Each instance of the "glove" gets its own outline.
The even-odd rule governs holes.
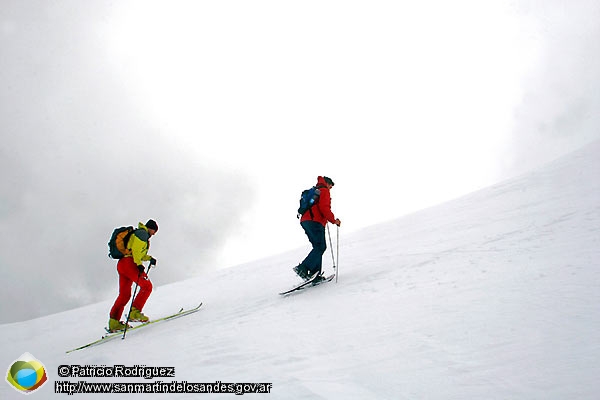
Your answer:
[[[150,264],[150,266],[155,266],[157,262],[157,260],[155,258],[151,257]]]
[[[140,274],[145,272],[145,267],[142,265],[138,265],[137,267],[139,271]]]

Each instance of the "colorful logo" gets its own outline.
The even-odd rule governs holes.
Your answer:
[[[45,368],[41,362],[37,360],[29,353],[25,353],[10,366],[7,372],[6,381],[14,387],[18,391],[25,394],[28,394],[40,388],[47,380]]]

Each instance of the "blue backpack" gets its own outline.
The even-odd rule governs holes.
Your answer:
[[[300,205],[297,214],[297,219],[309,210],[312,219],[314,217],[311,207],[318,203],[320,196],[320,190],[314,185],[312,188],[304,190],[301,195],[300,200]]]

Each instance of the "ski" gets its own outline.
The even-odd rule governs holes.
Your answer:
[[[331,274],[333,275],[328,276],[324,279],[317,282],[315,282],[315,278],[316,279],[318,275],[316,275],[312,277],[308,280],[286,291],[279,293],[280,295],[284,296],[292,293],[298,291],[302,290],[309,287],[317,286],[323,283],[331,281],[335,276],[335,274]]]
[[[315,274],[305,281],[304,281],[288,290],[283,292],[279,293],[280,295],[284,295],[300,289],[311,284],[315,280],[319,273],[315,273]]]
[[[200,303],[199,305],[191,309],[185,310],[182,308],[176,313],[160,318],[156,319],[128,328],[127,331],[128,332],[146,327],[155,323],[162,322],[182,317],[196,312],[199,310],[203,303]],[[66,351],[66,353],[69,353],[98,345],[105,343],[117,337],[123,337],[123,331],[119,331],[117,332],[108,332],[99,339],[97,340],[79,347]]]

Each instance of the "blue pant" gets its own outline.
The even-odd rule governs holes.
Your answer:
[[[325,234],[325,227],[319,223],[314,221],[302,221],[301,225],[305,232],[312,246],[312,250],[310,252],[300,265],[300,269],[306,272],[309,271],[311,275],[317,272],[321,272],[322,264],[322,256],[327,248]]]

